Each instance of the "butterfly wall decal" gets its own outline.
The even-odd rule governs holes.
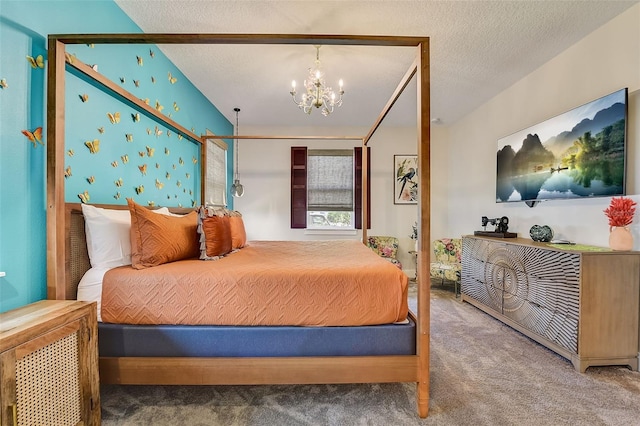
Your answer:
[[[90,48],[94,48],[95,46],[95,44],[93,43],[87,43],[86,45]]]
[[[182,140],[183,138],[182,134],[178,134],[177,136],[179,140]]]
[[[79,97],[80,98],[82,102],[87,102],[89,98],[88,94],[83,94],[79,95]]]
[[[155,77],[151,76],[151,81],[154,85],[156,81]]]
[[[31,66],[31,67],[35,69],[38,68],[44,68],[44,59],[43,55],[39,55],[35,57],[35,58],[31,56],[26,56],[26,58]]]
[[[166,146],[164,151],[166,155],[169,155],[170,153],[169,147],[168,149]]]
[[[170,137],[171,135],[171,131],[169,130],[167,130],[167,137]]]
[[[88,178],[87,176],[87,180],[89,184],[93,184],[95,181],[95,177],[93,176],[89,176]]]
[[[120,122],[120,112],[110,113],[112,112],[107,112],[107,115],[112,125]]]
[[[150,102],[149,98],[145,98],[144,100],[143,98],[143,102],[147,105],[151,104],[150,103]]]
[[[126,78],[124,77],[120,77],[121,84],[125,84]]]
[[[97,129],[100,134],[104,134],[105,129],[103,128],[105,127],[101,127],[97,128]]]
[[[168,172],[166,172],[166,176],[165,174],[167,180],[170,180],[171,176],[172,175]]]
[[[9,87],[5,78],[1,78],[3,79],[0,79],[0,87],[1,89],[5,89]]]
[[[178,105],[177,106],[177,102],[174,102],[173,105],[173,107],[175,111],[179,111],[180,109]]]
[[[149,52],[150,57],[153,58],[155,57],[155,53],[154,51],[150,49]]]
[[[138,195],[143,193],[144,191],[144,185],[140,185],[137,187],[135,187],[135,191]]]
[[[73,157],[74,155],[74,151],[73,149],[69,149],[67,152],[67,154],[69,157]]]
[[[65,178],[68,178],[72,176],[72,171],[71,166],[67,166],[65,169],[64,174]]]
[[[23,135],[27,137],[30,142],[32,143],[34,148],[38,145],[36,144],[44,145],[44,144],[42,140],[42,127],[37,127],[35,130],[31,131],[27,130],[23,130],[21,131]]]
[[[114,195],[114,199],[118,200],[118,198],[119,200],[121,196],[120,192],[118,192]]]
[[[140,81],[138,80],[133,80],[135,87],[139,87],[140,83]]]
[[[121,156],[121,161],[122,159],[123,164],[127,164],[129,160],[129,158],[128,154],[126,154]]]
[[[194,155],[192,158],[192,162],[193,164],[197,164],[198,160]]]
[[[89,150],[91,154],[95,154],[99,152],[100,146],[100,142],[97,138],[92,141],[85,141],[85,145]]]
[[[155,152],[155,148],[149,147],[151,146],[146,146],[147,155],[152,158]]]
[[[121,178],[117,179],[119,180],[114,181],[114,182],[117,188],[118,187],[122,187],[123,183],[123,179]]]
[[[117,160],[113,161],[111,164],[113,168],[118,167],[119,164]]]
[[[143,58],[139,56],[136,56],[137,62],[137,63],[139,66],[143,66]]]
[[[155,109],[159,112],[161,112],[164,108],[165,107],[161,105],[158,100],[156,100],[155,107]]]
[[[185,173],[186,178],[189,179],[190,179],[190,173]]]
[[[160,182],[156,177],[155,184],[156,188],[158,189],[162,189],[164,185],[164,183]]]
[[[131,114],[133,122],[139,122],[140,120],[140,114],[138,113],[133,113]]]
[[[148,206],[153,207],[156,205],[155,201],[148,201]]]
[[[172,76],[172,74],[170,71],[168,74],[168,78],[171,84],[175,84],[177,82],[177,78]]]
[[[176,185],[177,187],[181,187],[182,184],[180,180],[178,180],[177,182],[176,180]]]
[[[158,137],[162,134],[162,130],[159,129],[158,126],[155,126],[155,133],[156,137]]]
[[[88,203],[90,199],[90,195],[88,191],[86,190],[82,193],[78,194],[78,196],[80,199],[82,203]]]
[[[146,153],[147,152],[141,151],[138,152],[138,153],[140,157],[145,157]]]
[[[182,166],[184,165],[184,159],[183,161],[182,157],[179,157],[178,163]]]
[[[65,52],[65,58],[66,62],[71,63],[69,64],[74,64],[75,62],[76,56],[74,52],[74,54],[70,54],[67,52]]]
[[[96,72],[98,72],[98,64],[94,64],[90,65],[91,69]]]
[[[126,141],[129,142],[133,142],[133,134],[125,134]]]
[[[143,176],[147,174],[147,164],[141,164],[143,165],[139,165],[138,167],[140,171]]]

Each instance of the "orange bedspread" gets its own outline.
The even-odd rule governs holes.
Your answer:
[[[407,298],[408,278],[404,273],[358,241],[350,240],[326,241],[254,241],[244,248],[217,261],[184,260],[137,271],[128,266],[113,269],[105,273],[102,294],[102,322],[134,324],[266,325],[323,326],[354,326],[392,323],[405,320],[408,312]]]

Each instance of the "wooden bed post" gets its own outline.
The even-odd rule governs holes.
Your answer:
[[[52,37],[48,40],[47,109],[47,198],[47,299],[66,299],[65,288],[65,268],[55,268],[54,265],[64,265],[66,244],[65,231],[64,167],[65,155],[64,135],[65,87],[65,44]]]
[[[366,143],[364,137],[362,140],[362,165],[361,163],[362,171],[362,223],[362,241],[366,246],[368,237],[367,233],[367,229],[370,219],[369,215],[368,202],[368,188],[370,184],[368,174],[369,174],[368,165],[368,151]]]
[[[418,219],[419,223],[418,244],[417,278],[418,288],[418,336],[417,349],[419,359],[418,363],[417,404],[420,417],[428,416],[430,387],[429,376],[430,332],[430,289],[429,272],[430,222],[430,80],[429,47],[429,40],[427,39],[418,45],[418,78],[417,82],[418,102],[418,173],[420,177],[419,184]]]

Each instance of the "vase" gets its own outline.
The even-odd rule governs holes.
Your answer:
[[[632,250],[633,246],[633,237],[628,227],[627,226],[619,227],[610,226],[609,247],[614,250],[625,251]]]

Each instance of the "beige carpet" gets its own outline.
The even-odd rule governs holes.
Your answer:
[[[459,303],[450,291],[433,288],[431,304],[431,397],[429,418],[419,419],[416,413],[414,384],[267,386],[132,386],[103,385],[101,389],[103,425],[270,425],[536,425],[640,425],[640,374],[621,367],[592,367],[584,374],[577,373],[568,361],[466,303]]]

